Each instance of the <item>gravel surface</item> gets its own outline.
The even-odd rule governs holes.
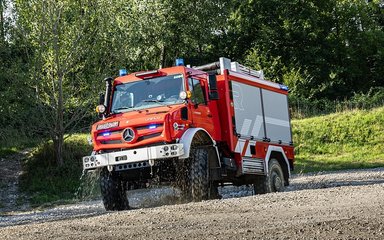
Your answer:
[[[157,239],[250,239],[254,238],[269,239],[384,239],[384,167],[375,169],[342,171],[312,174],[294,175],[286,192],[254,196],[251,187],[237,187],[227,186],[220,189],[223,199],[196,203],[178,204],[178,192],[171,188],[162,188],[136,191],[129,194],[130,202],[137,209],[120,212],[106,212],[100,201],[90,201],[77,204],[61,206],[40,211],[22,212],[4,212],[0,217],[0,239]]]

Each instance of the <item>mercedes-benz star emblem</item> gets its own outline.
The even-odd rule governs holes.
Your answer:
[[[125,141],[130,142],[134,139],[135,135],[134,131],[132,131],[134,130],[130,128],[126,128],[123,132],[123,137]]]

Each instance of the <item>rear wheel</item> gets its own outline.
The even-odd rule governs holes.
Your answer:
[[[285,182],[284,178],[283,171],[279,163],[276,159],[272,159],[269,161],[268,170],[268,176],[258,177],[257,178],[254,184],[254,188],[255,194],[261,194],[273,192],[279,192],[284,191]]]
[[[129,205],[127,196],[126,191],[125,182],[121,180],[117,174],[113,172],[109,172],[105,167],[100,174],[100,188],[104,206],[107,211],[114,211],[125,210],[129,209]]]

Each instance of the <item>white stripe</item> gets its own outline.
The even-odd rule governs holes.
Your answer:
[[[252,120],[248,119],[244,119],[244,121],[241,128],[240,134],[243,135],[248,135],[251,124],[252,124]]]
[[[246,140],[239,139],[235,148],[235,152],[242,154]]]
[[[266,123],[273,124],[271,125],[276,125],[286,127],[290,127],[289,121],[287,121],[279,119],[267,117],[265,117],[265,119]]]
[[[244,156],[251,157],[252,157],[252,155],[250,151],[250,146],[253,145],[254,146],[256,142],[257,141],[250,140],[248,145]]]
[[[251,135],[251,136],[258,137],[263,123],[263,119],[261,115],[257,115],[256,120],[255,118],[255,123],[252,130]]]

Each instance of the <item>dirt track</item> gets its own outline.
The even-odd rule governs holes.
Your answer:
[[[116,213],[103,211],[100,203],[86,203],[52,209],[39,213],[10,213],[0,219],[0,235],[2,239],[159,239],[250,239],[254,238],[263,239],[384,239],[384,168],[364,171],[352,171],[314,175],[296,176],[287,192],[257,196],[251,196],[185,204],[172,205],[150,208],[144,208]],[[231,190],[223,194],[230,198]],[[28,221],[27,214],[33,216]],[[45,217],[34,218],[39,214]]]

